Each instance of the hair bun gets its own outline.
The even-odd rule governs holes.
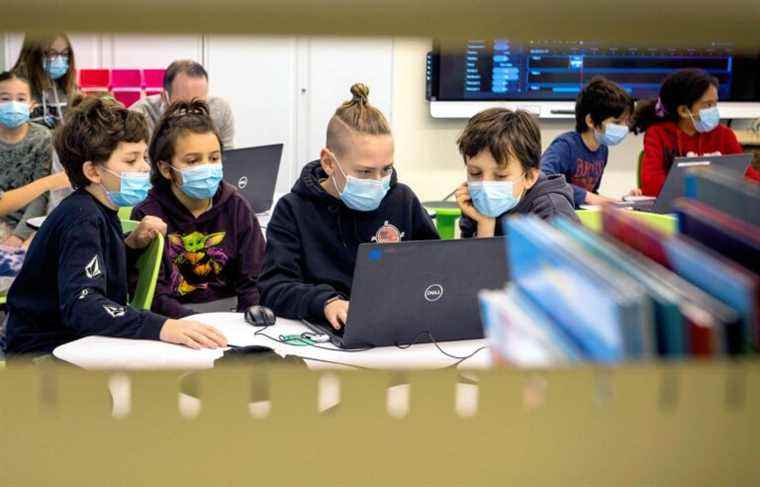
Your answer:
[[[350,87],[350,91],[353,97],[352,101],[360,103],[366,105],[368,102],[368,98],[370,90],[368,86],[362,83],[356,83]]]
[[[168,118],[181,117],[188,115],[197,115],[203,117],[209,117],[210,115],[208,105],[203,101],[199,99],[194,99],[190,101],[177,101],[173,103],[167,108],[164,116]]]

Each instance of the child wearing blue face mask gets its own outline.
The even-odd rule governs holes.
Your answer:
[[[113,100],[88,97],[69,112],[63,125],[56,133],[55,145],[75,192],[64,200],[46,219],[30,247],[22,268],[8,294],[8,318],[4,349],[10,355],[51,353],[58,345],[90,335],[160,340],[196,348],[226,346],[226,340],[218,331],[201,323],[171,319],[127,306],[127,271],[145,247],[166,227],[160,219],[146,216],[125,239],[117,212],[120,202],[136,203],[145,196],[149,183],[148,176],[149,166],[145,161],[147,126],[143,115],[130,112]]]
[[[153,188],[145,201],[133,210],[133,218],[138,219],[150,214],[167,222],[166,246],[153,304],[153,311],[172,317],[183,317],[194,313],[192,305],[219,301],[219,311],[230,311],[227,299],[236,298],[238,311],[243,311],[259,302],[259,292],[256,285],[265,249],[264,238],[255,215],[246,199],[232,186],[222,181],[222,145],[220,136],[212,121],[206,102],[196,100],[191,102],[178,101],[168,107],[155,129],[149,151],[153,172]]]
[[[29,115],[34,106],[28,81],[22,77],[12,72],[0,73],[0,192],[7,192],[27,185],[50,174],[52,153],[51,133],[48,129],[36,124],[29,123]],[[33,229],[25,225],[28,219],[45,215],[46,201],[45,196],[39,196],[23,208],[5,214],[0,217],[0,245],[17,248],[21,247],[33,235]]]
[[[462,238],[503,236],[502,218],[516,214],[534,214],[546,220],[559,215],[577,221],[573,206],[572,191],[562,175],[545,175],[539,170],[541,142],[539,129],[533,117],[525,111],[494,108],[478,113],[469,120],[457,143],[467,169],[468,179],[456,190],[456,200],[462,212],[460,227]]]
[[[645,132],[644,141],[644,151],[641,166],[641,182],[643,194],[658,197],[675,157],[736,154],[744,152],[733,131],[720,123],[720,115],[718,107],[718,80],[703,70],[688,69],[675,72],[665,78],[661,86],[658,98],[639,103],[632,124],[633,130],[637,133]],[[745,174],[748,179],[760,180],[760,174],[750,166]]]
[[[26,35],[18,60],[12,69],[29,80],[33,98],[37,103],[31,114],[32,121],[46,126],[52,129],[60,124],[71,100],[77,93],[75,58],[71,43],[67,35],[62,32],[52,37],[36,37],[32,35]]]
[[[576,129],[558,136],[550,145],[544,153],[541,160],[541,170],[547,174],[562,174],[573,187],[575,208],[584,204],[597,205],[612,200],[597,194],[609,156],[609,147],[617,145],[623,141],[629,132],[628,121],[634,109],[634,100],[625,90],[616,84],[602,77],[595,77],[585,86],[576,99],[575,111]],[[640,195],[639,191],[634,189],[628,195]]]
[[[295,319],[305,319],[340,330],[347,319],[356,254],[359,244],[369,242],[390,243],[405,240],[438,239],[438,234],[430,218],[412,191],[398,181],[393,165],[394,159],[393,139],[388,122],[382,113],[368,102],[369,89],[364,84],[355,84],[351,89],[352,99],[338,108],[327,126],[326,147],[322,149],[319,160],[306,164],[292,190],[277,203],[267,230],[267,252],[259,284],[263,303],[280,316]]]

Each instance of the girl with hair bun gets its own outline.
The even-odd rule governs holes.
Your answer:
[[[145,201],[133,210],[133,220],[150,214],[167,222],[166,246],[153,304],[153,311],[175,318],[197,313],[191,308],[193,303],[207,303],[236,297],[238,311],[244,311],[260,301],[256,283],[264,253],[264,238],[256,218],[249,204],[234,187],[222,181],[222,144],[220,135],[213,123],[207,104],[199,100],[175,102],[166,110],[155,129],[149,148],[149,155],[152,167],[152,188]],[[228,305],[220,302],[218,311],[230,311]]]

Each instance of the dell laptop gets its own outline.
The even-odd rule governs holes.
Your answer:
[[[505,241],[503,237],[476,239],[414,241],[386,244],[362,244],[358,250],[354,274],[347,322],[342,330],[336,331],[326,322],[308,323],[316,332],[328,334],[335,345],[342,348],[359,348],[385,346],[405,346],[410,344],[484,338],[480,317],[478,291],[503,288],[508,280],[508,273]]]
[[[236,187],[251,205],[255,213],[262,213],[268,211],[273,203],[274,193],[284,144],[275,144],[263,146],[225,150],[223,153],[224,181]]]

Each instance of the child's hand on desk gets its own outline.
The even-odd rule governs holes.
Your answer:
[[[467,216],[478,224],[485,223],[495,222],[495,219],[483,215],[475,208],[469,193],[469,189],[467,183],[465,182],[458,187],[455,193],[456,201],[463,215]]]
[[[159,233],[165,235],[167,230],[167,226],[165,222],[159,218],[152,216],[145,216],[136,227],[124,241],[126,245],[133,249],[142,249],[148,246]]]
[[[183,345],[194,349],[209,348],[213,349],[227,346],[227,339],[223,334],[214,328],[196,321],[168,319],[164,324],[160,332],[160,340],[165,342]]]
[[[339,330],[346,323],[349,306],[349,301],[341,299],[336,299],[326,303],[324,310],[325,317],[334,329]]]

